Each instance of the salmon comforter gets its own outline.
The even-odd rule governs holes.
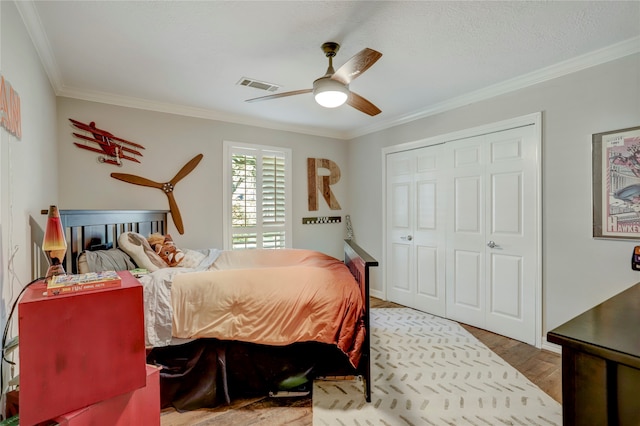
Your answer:
[[[319,342],[335,345],[346,354],[354,368],[358,365],[365,335],[364,322],[364,303],[359,286],[342,261],[318,252],[299,249],[276,250],[212,251],[196,268],[165,268],[141,279],[145,288],[145,306],[145,323],[147,330],[147,345],[164,346],[170,343],[167,337],[182,339],[209,338],[282,346],[298,342]],[[170,331],[166,330],[169,317],[171,321]]]

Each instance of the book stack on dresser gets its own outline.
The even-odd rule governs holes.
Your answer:
[[[160,425],[159,372],[157,368],[146,365],[142,286],[128,271],[120,272],[121,285],[93,291],[81,291],[47,297],[45,282],[37,283],[28,288],[18,306],[20,344],[19,348],[20,370],[19,405],[20,425],[29,426],[52,420],[62,425],[108,424],[113,425],[137,424]]]

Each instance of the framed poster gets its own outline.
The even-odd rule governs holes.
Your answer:
[[[640,239],[640,126],[636,127],[594,134],[592,136],[593,149],[592,154],[593,176],[592,188],[593,194],[593,237],[597,238],[620,239]]]

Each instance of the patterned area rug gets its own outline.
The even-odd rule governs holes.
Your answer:
[[[475,426],[500,425],[562,425],[562,410],[559,404],[455,322],[406,308],[388,309],[371,309],[372,403],[365,403],[362,381],[315,381],[313,389],[313,425],[352,425],[356,426],[373,425],[444,425],[451,426],[471,425]]]

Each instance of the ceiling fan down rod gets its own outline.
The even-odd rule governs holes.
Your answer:
[[[339,43],[333,42],[324,42],[321,47],[326,56],[329,60],[329,65],[325,74],[325,76],[332,76],[335,72],[332,61],[333,57],[335,57],[340,47]]]

